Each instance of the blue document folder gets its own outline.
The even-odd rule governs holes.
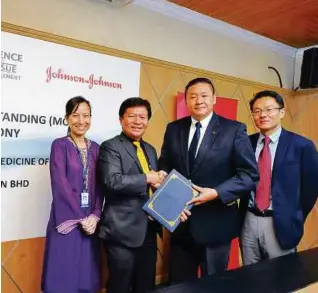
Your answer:
[[[190,210],[193,205],[187,206],[187,202],[199,195],[199,192],[192,188],[191,182],[182,175],[175,170],[172,170],[161,185],[154,193],[146,203],[143,208],[149,215],[160,223],[168,230],[172,232],[176,229],[180,222],[179,218],[182,211],[186,208]]]

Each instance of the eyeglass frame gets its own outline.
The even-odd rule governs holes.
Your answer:
[[[252,115],[255,116],[260,116],[264,111],[268,117],[269,116],[273,113],[274,113],[273,110],[281,110],[285,108],[280,107],[276,107],[276,108],[260,109],[259,108],[258,113],[255,113],[255,111],[251,111]]]

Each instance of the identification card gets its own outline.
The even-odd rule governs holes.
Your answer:
[[[81,195],[81,206],[82,208],[86,208],[89,207],[89,193],[87,192],[82,192]]]

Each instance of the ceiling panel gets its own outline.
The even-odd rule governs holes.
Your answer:
[[[275,40],[297,48],[305,47],[318,44],[318,0],[226,0],[169,0],[173,3],[226,22]]]

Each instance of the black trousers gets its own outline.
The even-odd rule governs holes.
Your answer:
[[[185,235],[172,235],[170,245],[169,279],[170,284],[175,284],[184,282],[198,278],[198,268],[200,267],[202,276],[207,275],[211,275],[215,273],[226,271],[228,265],[231,242],[229,242],[222,244],[202,246],[195,243],[191,236],[190,232]]]
[[[154,289],[155,285],[157,250],[156,231],[149,224],[146,235],[146,236],[142,246],[136,248],[132,248],[118,244],[104,241],[104,246],[107,253],[107,260],[109,276],[106,286],[107,293],[145,293]]]

